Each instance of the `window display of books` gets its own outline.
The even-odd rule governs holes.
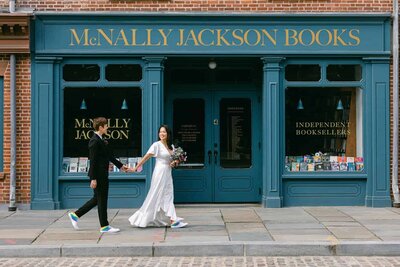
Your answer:
[[[83,173],[88,172],[90,164],[90,160],[86,157],[65,157],[63,158],[62,167],[62,171],[65,173]],[[141,157],[135,157],[131,158],[125,157],[118,158],[123,164],[128,166],[130,168],[134,168],[141,159]],[[120,170],[115,166],[111,163],[110,162],[109,168],[109,172],[119,172]]]
[[[299,172],[322,171],[364,171],[364,164],[363,157],[355,157],[337,156],[333,156],[319,152],[314,155],[294,156],[285,156],[285,170],[292,172]]]

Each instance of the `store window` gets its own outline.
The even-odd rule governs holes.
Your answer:
[[[100,78],[100,66],[99,66],[95,64],[68,64],[63,66],[63,77],[64,81],[98,81]]]
[[[285,127],[286,133],[285,140],[286,148],[285,167],[286,171],[295,172],[332,171],[352,172],[363,171],[364,167],[363,151],[362,98],[362,89],[355,87],[339,87],[335,88],[319,87],[288,87],[285,91],[285,116],[286,114]]]
[[[360,81],[362,76],[362,70],[361,65],[343,65],[339,64],[341,65],[328,65],[327,68],[327,80],[330,81]]]
[[[321,78],[321,67],[317,64],[291,64],[286,66],[285,71],[285,79],[288,81],[319,81]]]
[[[106,72],[106,80],[109,81],[140,81],[142,78],[142,69],[140,65],[138,64],[110,64],[106,66],[105,74]]]
[[[81,87],[77,88],[67,87],[64,90],[64,113],[63,158],[63,172],[67,173],[82,172],[87,172],[89,164],[88,159],[88,142],[94,133],[92,122],[93,118],[101,116],[107,118],[109,129],[105,139],[109,141],[112,150],[117,158],[123,163],[133,166],[139,161],[142,154],[142,92],[140,88],[136,87],[105,88],[97,87]],[[118,170],[111,163],[110,168],[110,172],[117,172]]]

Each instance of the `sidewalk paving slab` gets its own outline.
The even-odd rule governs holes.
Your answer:
[[[92,210],[79,220],[80,231],[74,231],[68,217],[68,210],[40,211],[30,211],[0,212],[0,256],[13,257],[108,256],[253,256],[342,255],[369,256],[367,255],[400,256],[400,209],[390,208],[343,207],[301,207],[274,209],[262,208],[258,205],[177,205],[177,214],[190,224],[186,228],[172,229],[168,227],[158,227],[138,228],[130,226],[128,219],[137,209],[109,209],[108,214],[110,224],[121,229],[121,233],[111,234],[100,234],[97,210]]]

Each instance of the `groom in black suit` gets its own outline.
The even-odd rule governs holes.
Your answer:
[[[107,217],[107,207],[109,186],[108,171],[110,161],[116,166],[126,172],[128,168],[115,158],[112,152],[108,146],[108,142],[103,139],[103,135],[107,133],[108,125],[107,119],[103,117],[98,117],[93,120],[93,125],[95,132],[89,142],[89,154],[90,166],[88,175],[91,181],[90,186],[94,191],[93,197],[75,212],[70,212],[68,215],[74,228],[79,230],[78,223],[78,219],[97,205],[98,207],[98,214],[101,226],[100,233],[112,233],[119,232],[120,230],[109,225]]]

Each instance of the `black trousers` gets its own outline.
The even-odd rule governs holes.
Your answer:
[[[88,212],[97,205],[98,207],[98,214],[101,227],[107,226],[109,225],[107,217],[108,194],[109,188],[109,184],[108,180],[106,181],[101,181],[100,184],[98,180],[97,184],[97,188],[93,189],[94,193],[93,197],[75,212],[75,213],[79,218]]]

